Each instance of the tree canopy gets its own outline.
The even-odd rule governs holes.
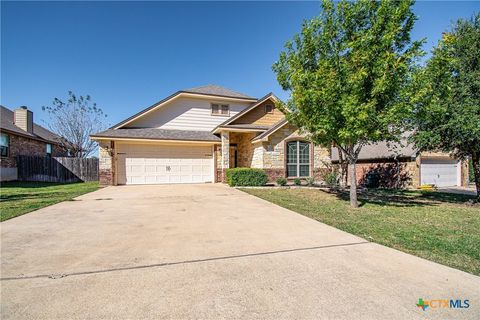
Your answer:
[[[104,129],[106,125],[104,121],[107,116],[93,101],[89,95],[83,96],[78,96],[69,90],[67,100],[63,101],[57,98],[54,99],[51,106],[44,106],[41,108],[49,114],[49,125],[50,129],[65,139],[63,142],[63,147],[68,150],[72,156],[81,158],[90,156],[95,151],[97,146],[96,142],[90,139],[90,135]]]
[[[414,119],[413,123],[415,131],[413,139],[417,147],[423,150],[435,150],[448,152],[461,159],[472,157],[478,196],[480,201],[480,174],[479,170],[480,150],[480,14],[478,13],[469,20],[458,20],[451,31],[445,32],[442,38],[432,52],[432,56],[428,61],[424,69],[418,71],[415,82],[416,102],[413,106]]]
[[[321,12],[319,16],[303,23],[300,33],[287,43],[277,62],[273,65],[273,69],[282,88],[290,92],[290,98],[286,103],[279,106],[286,114],[288,120],[309,134],[311,140],[317,144],[330,147],[332,143],[341,150],[352,167],[350,195],[352,206],[357,206],[355,164],[362,146],[368,143],[383,140],[396,140],[401,134],[400,120],[406,116],[404,111],[408,104],[408,96],[404,94],[417,58],[422,54],[422,41],[412,41],[410,35],[416,18],[411,9],[413,0],[389,1],[368,1],[364,0],[352,2],[343,0],[336,4],[332,1],[326,0],[321,3]]]

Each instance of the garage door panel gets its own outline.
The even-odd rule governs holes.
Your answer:
[[[199,175],[193,175],[193,182],[199,182],[203,181],[204,177],[205,176]]]
[[[213,181],[213,165],[211,147],[207,146],[198,147],[196,146],[165,146],[137,145],[119,144],[118,149],[117,162],[118,166],[117,181],[118,184],[155,184],[176,183],[209,182]]]
[[[153,184],[157,183],[157,176],[147,176],[149,175],[145,176],[145,183],[149,184]]]
[[[130,167],[130,172],[135,173],[140,173],[144,171],[144,166],[140,165],[132,165],[128,166]]]
[[[132,184],[145,184],[145,180],[144,177],[136,176],[127,176],[127,183]]]
[[[157,171],[157,166],[155,165],[146,165],[145,168],[145,172],[150,173],[156,173]]]
[[[438,187],[455,186],[458,184],[458,165],[457,161],[449,159],[422,159],[420,172],[421,176],[421,184],[433,184]]]

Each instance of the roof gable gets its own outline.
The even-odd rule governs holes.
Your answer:
[[[261,123],[263,122],[256,123],[259,118],[264,115],[263,109],[259,114],[255,115],[248,119],[246,118],[249,114],[254,112],[258,108],[263,108],[268,101],[271,101],[274,105],[279,99],[272,93],[270,93],[259,99],[258,99],[256,103],[240,112],[236,115],[228,119],[215,128],[213,132],[219,131],[219,128],[225,127],[234,124],[250,124],[267,125],[269,126],[274,124],[280,119],[284,117],[282,112],[275,108],[274,110],[281,113],[281,117],[278,118],[269,122]]]
[[[284,113],[277,108],[275,108],[275,101],[271,96],[270,98],[259,104],[230,123],[230,125],[243,124],[247,124],[264,125],[269,127],[274,125],[279,121],[285,118]],[[267,112],[267,106],[270,106],[272,108],[271,112]]]
[[[192,88],[185,90],[178,91],[171,95],[161,100],[147,108],[122,121],[111,127],[111,129],[119,129],[133,121],[136,120],[150,112],[158,109],[175,99],[182,96],[195,98],[196,97],[212,97],[221,98],[234,101],[250,102],[251,103],[257,101],[257,99],[242,94],[223,87],[212,85],[208,85],[206,86]]]

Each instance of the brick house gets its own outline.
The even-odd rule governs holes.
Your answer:
[[[278,99],[272,92],[259,99],[215,85],[208,85],[179,91],[126,119],[107,130],[95,134],[90,137],[99,143],[100,159],[100,183],[105,185],[182,183],[205,182],[224,182],[226,169],[236,167],[262,168],[267,174],[270,182],[275,181],[277,177],[298,178],[313,177],[319,180],[332,163],[332,149],[314,145],[292,125],[286,120],[284,114],[274,106]]]
[[[400,143],[392,143],[380,142],[367,145],[363,147],[359,155],[356,167],[356,174],[357,182],[360,186],[366,184],[368,173],[375,173],[379,175],[380,179],[380,187],[388,188],[403,187],[416,187],[426,184],[433,184],[439,187],[452,186],[467,186],[469,182],[468,171],[468,161],[460,161],[443,152],[420,152],[411,144],[407,140],[407,134]],[[331,155],[332,164],[339,164],[339,157],[337,148],[332,148]]]
[[[27,109],[27,107],[21,107],[13,111],[3,106],[0,106],[0,132],[1,134],[0,181],[9,181],[17,179],[16,156],[22,155],[39,156],[66,156],[67,152],[61,145],[61,138],[57,135],[41,126],[33,122],[33,112]]]

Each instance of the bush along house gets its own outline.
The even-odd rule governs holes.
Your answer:
[[[17,179],[17,170],[16,157],[21,155],[30,156],[59,156],[67,156],[67,151],[61,145],[62,138],[33,121],[33,112],[26,107],[22,106],[12,111],[3,106],[0,106],[0,112],[1,123],[0,130],[1,136],[0,140],[1,144],[0,173],[0,181],[11,181]]]

